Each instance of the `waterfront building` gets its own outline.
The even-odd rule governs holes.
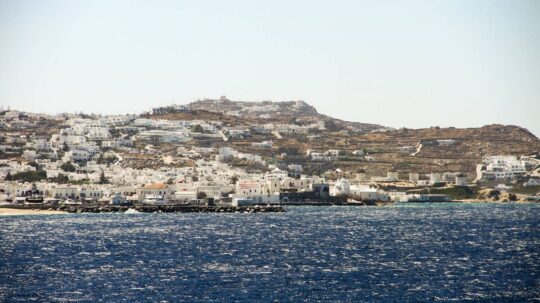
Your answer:
[[[174,197],[173,199],[177,202],[188,202],[193,201],[197,199],[197,192],[195,191],[177,191],[174,193]]]
[[[127,200],[126,199],[121,193],[117,192],[110,198],[110,204],[115,205],[120,205],[126,203]]]
[[[81,187],[79,190],[78,195],[81,200],[89,200],[96,201],[98,200],[104,196],[104,192],[102,188],[90,187]]]
[[[151,184],[141,187],[140,186],[137,190],[137,194],[139,201],[143,201],[147,196],[159,197],[159,196],[163,197],[167,197],[171,195],[171,193],[168,189],[167,185],[163,183],[153,183],[155,184]]]
[[[362,200],[367,201],[388,201],[390,198],[387,192],[384,191],[379,189],[365,186],[360,186],[352,185],[350,189],[350,194],[354,196],[358,197]]]
[[[393,192],[389,192],[388,195],[390,199],[391,200],[395,202],[408,202],[409,200],[409,198],[406,192],[401,192],[391,191]]]
[[[346,178],[341,178],[331,187],[330,188],[330,195],[334,196],[338,196],[349,195],[351,192],[351,186],[349,180],[345,179]]]
[[[525,175],[527,171],[527,167],[526,166],[528,162],[525,160],[521,161],[515,156],[491,156],[489,157],[484,157],[482,163],[477,165],[477,181],[490,180],[511,180]]]
[[[446,195],[442,194],[441,194],[414,194],[410,195],[409,200],[411,202],[447,202],[452,200]]]
[[[49,190],[50,196],[54,198],[61,199],[74,199],[78,198],[78,188],[73,186],[57,186],[59,187],[54,187]]]

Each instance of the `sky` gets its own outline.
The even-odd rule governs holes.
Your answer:
[[[347,1],[234,1],[104,1],[96,0],[80,1],[0,0],[0,106],[33,112],[138,113],[159,105],[184,104],[198,99],[225,96],[232,100],[304,100],[317,108],[319,112],[342,119],[397,127],[420,128],[434,126],[476,127],[494,123],[519,125],[528,129],[540,138],[540,1],[511,0]]]

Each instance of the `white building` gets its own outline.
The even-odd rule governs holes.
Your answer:
[[[349,180],[342,178],[335,182],[334,186],[330,187],[330,195],[333,196],[349,195],[351,192],[351,188]]]
[[[74,199],[78,197],[78,187],[66,186],[64,187],[54,187],[49,190],[50,196],[54,198],[61,199],[66,199],[71,198],[69,199]]]
[[[265,141],[261,142],[253,142],[252,145],[253,147],[262,148],[271,148],[273,144],[272,141]]]
[[[221,160],[231,157],[236,157],[238,154],[238,152],[232,148],[228,147],[222,147],[224,148],[219,148],[218,153],[218,159]]]
[[[205,197],[214,198],[218,198],[223,196],[234,191],[234,186],[232,185],[201,185],[197,187],[197,192],[199,193],[203,193],[207,196]]]
[[[241,180],[237,182],[236,187],[235,193],[238,195],[256,195],[261,194],[263,193],[263,189],[261,185],[258,181],[254,180]]]
[[[126,197],[123,196],[122,193],[114,193],[114,194],[111,198],[110,204],[114,205],[118,205],[126,203]]]
[[[288,168],[289,176],[294,177],[300,177],[303,170],[301,165],[295,164],[290,164],[292,165],[288,165]]]
[[[235,193],[230,196],[234,199],[240,199],[251,200],[255,203],[275,203],[279,202],[279,194],[273,194],[265,191],[263,186],[255,180],[240,180],[237,184]]]
[[[155,184],[150,184],[143,187],[141,187],[137,188],[137,195],[139,199],[139,201],[143,201],[147,196],[160,197],[158,196],[165,197],[171,197],[172,192],[169,190],[167,185],[163,183],[153,183]]]
[[[437,143],[441,146],[449,146],[454,144],[455,142],[455,140],[451,139],[440,139],[442,140],[437,140]]]
[[[142,131],[138,134],[138,138],[144,140],[150,140],[148,141],[156,140],[160,142],[173,143],[178,143],[187,142],[191,140],[187,131],[176,131],[154,130],[145,130],[147,131]]]
[[[463,174],[456,174],[455,179],[455,185],[458,186],[466,186],[467,184],[467,175]]]
[[[430,176],[430,185],[434,185],[433,184],[441,182],[441,174],[439,173],[431,173]]]
[[[332,157],[339,157],[339,156],[341,152],[340,150],[336,149],[331,149],[327,151],[327,154]]]
[[[77,148],[69,151],[64,154],[63,162],[72,161],[76,162],[81,161],[88,161],[92,155],[89,151],[82,149]]]
[[[81,199],[94,200],[94,201],[99,199],[103,197],[104,196],[104,192],[102,188],[85,187],[81,187],[79,191],[78,195]]]
[[[365,154],[364,150],[354,150],[352,153],[353,155],[362,156]]]
[[[361,199],[367,201],[387,201],[390,199],[388,193],[382,190],[374,188],[369,187],[352,185],[350,189],[350,194],[360,198]]]
[[[534,178],[530,178],[528,181],[523,184],[525,187],[536,186],[540,186],[540,179]]]
[[[483,158],[483,163],[477,165],[477,180],[510,180],[515,179],[526,174],[527,170],[526,166],[528,161],[523,161],[519,160],[516,156],[492,156]]]
[[[387,181],[398,181],[399,179],[398,172],[387,172]]]
[[[174,193],[174,200],[180,202],[189,202],[197,199],[197,192],[195,191],[178,191]]]

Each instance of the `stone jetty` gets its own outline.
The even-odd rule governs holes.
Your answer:
[[[285,212],[284,208],[280,206],[243,206],[239,207],[225,206],[196,206],[174,205],[147,205],[125,206],[115,206],[111,205],[99,206],[69,205],[54,206],[54,210],[64,211],[70,213],[120,213],[128,211],[130,209],[143,213],[213,213],[276,213]]]

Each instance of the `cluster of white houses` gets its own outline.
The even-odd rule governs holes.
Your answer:
[[[308,197],[316,197],[321,200],[329,199],[333,196],[349,196],[359,200],[372,201],[395,201],[402,202],[419,200],[422,195],[408,195],[404,192],[388,192],[366,184],[351,184],[348,179],[343,178],[333,182],[328,182],[322,178],[303,176],[299,178],[290,177],[286,172],[277,169],[269,173],[259,176],[246,176],[232,184],[219,183],[205,184],[205,182],[180,182],[171,184],[163,183],[155,183],[126,186],[93,184],[83,185],[63,185],[45,182],[37,183],[37,187],[47,199],[66,201],[78,201],[92,203],[98,202],[116,204],[128,201],[135,203],[145,203],[151,198],[158,198],[173,203],[181,203],[196,202],[203,198],[212,198],[216,200],[231,201],[238,199],[251,201],[255,203],[276,203],[289,200],[287,193],[293,193],[297,195],[303,193],[314,193]],[[24,196],[31,186],[29,183],[9,182],[0,183],[1,200],[12,200]]]
[[[527,174],[527,172],[537,166],[539,162],[536,158],[528,156],[522,156],[518,158],[517,156],[492,156],[483,158],[482,163],[477,165],[477,180],[481,181],[498,180],[514,180]]]
[[[222,160],[227,157],[239,155],[230,150],[222,148],[215,160],[198,159],[194,167],[147,169],[124,168],[118,165],[100,165],[92,161],[72,172],[66,172],[70,181],[87,180],[89,184],[75,185],[57,184],[53,182],[37,182],[37,188],[48,198],[62,200],[76,200],[80,201],[120,203],[127,201],[142,203],[153,197],[159,197],[164,200],[184,203],[196,201],[202,198],[211,198],[231,201],[235,199],[250,200],[256,203],[276,203],[288,198],[287,193],[310,193],[324,191],[317,196],[322,199],[334,196],[347,196],[362,200],[395,201],[401,202],[410,201],[421,201],[426,198],[422,195],[406,194],[405,192],[385,191],[375,186],[382,183],[406,181],[421,186],[434,185],[443,182],[460,186],[467,186],[467,176],[460,173],[433,173],[421,176],[417,173],[410,173],[407,180],[400,180],[398,172],[388,172],[387,177],[373,177],[367,179],[365,173],[357,173],[354,177],[344,178],[340,169],[335,171],[336,181],[329,181],[323,177],[302,175],[302,165],[289,165],[285,171],[274,166],[268,166],[269,171],[261,174],[251,174],[239,168],[232,167]],[[518,159],[514,157],[491,157],[484,160],[481,178],[492,176],[498,180],[497,174],[509,170],[513,175],[499,175],[507,179],[523,175],[527,167],[534,161],[530,159]],[[20,196],[27,192],[31,184],[12,181],[0,182],[0,200],[9,200]],[[0,172],[5,178],[8,172],[12,174],[27,171],[36,171],[35,167],[15,161],[0,160]],[[53,176],[59,173],[58,163],[46,159],[37,161],[49,175]],[[97,184],[101,174],[97,172],[104,172],[111,184]],[[538,179],[530,178],[525,185],[536,185],[540,184]]]
[[[382,183],[405,181],[414,186],[431,186],[443,183],[464,186],[470,181],[466,175],[456,172],[421,174],[412,171],[405,177],[391,171],[384,177],[367,177],[365,173],[345,174],[339,170],[335,171],[332,178],[305,175],[301,165],[295,164],[277,166],[268,164],[262,156],[255,153],[273,148],[273,141],[252,142],[249,146],[257,151],[253,153],[241,152],[227,145],[227,139],[235,137],[243,138],[254,133],[273,133],[278,139],[281,133],[308,133],[309,128],[324,129],[324,122],[304,125],[270,123],[266,124],[237,127],[225,126],[219,121],[150,119],[132,115],[104,116],[64,115],[50,116],[8,111],[0,116],[0,127],[9,128],[10,132],[2,135],[0,151],[6,155],[0,164],[0,200],[8,200],[24,195],[32,184],[9,180],[9,176],[27,172],[42,171],[50,182],[37,182],[38,189],[48,198],[61,200],[108,201],[119,203],[126,201],[142,202],[157,197],[170,201],[189,202],[205,198],[251,200],[258,203],[272,203],[300,197],[317,197],[321,199],[334,196],[350,196],[365,200],[421,200],[425,198],[398,192],[386,192],[378,186]],[[516,180],[538,165],[539,160],[533,157],[494,156],[484,158],[477,168],[477,181],[492,180]],[[47,119],[62,125],[57,133],[45,138],[18,131],[28,127],[35,127],[39,119]],[[342,150],[330,149],[322,152],[307,150],[306,157],[313,161],[333,161],[344,155]],[[249,161],[266,168],[266,172],[255,174],[229,164],[236,159]],[[127,160],[149,157],[152,165],[139,168],[124,165]],[[151,147],[153,143],[174,143],[171,154],[162,155]],[[177,106],[152,109],[154,114],[163,114],[187,111],[187,107]],[[196,139],[221,141],[219,147],[205,147],[186,144]],[[367,162],[374,159],[363,150],[354,150],[351,155],[364,158]],[[454,140],[438,140],[422,144],[452,145]],[[264,111],[275,105],[270,103],[259,108],[254,107],[249,110]],[[531,185],[540,184],[539,179],[531,178],[525,183]],[[169,165],[181,161],[190,161],[190,165]],[[403,148],[403,152],[411,152],[415,148],[408,146]],[[64,183],[50,179],[64,177]]]
[[[103,166],[88,162],[84,169],[92,169],[94,173],[83,173],[78,171],[67,173],[72,181],[80,180],[82,173],[91,184],[75,185],[67,185],[45,182],[37,183],[38,189],[48,198],[52,199],[97,202],[109,201],[114,204],[127,201],[142,203],[152,197],[159,197],[164,200],[180,203],[192,202],[202,198],[250,200],[257,203],[276,203],[288,198],[287,193],[317,193],[316,198],[323,199],[334,196],[351,196],[361,200],[404,201],[421,199],[413,195],[407,195],[403,192],[387,192],[376,187],[377,182],[398,182],[399,178],[397,172],[389,172],[386,178],[374,178],[367,180],[362,172],[352,179],[343,178],[339,169],[335,172],[338,177],[337,181],[328,181],[324,177],[302,175],[302,165],[289,165],[285,171],[273,166],[268,166],[270,170],[262,174],[250,174],[241,169],[232,167],[223,161],[198,159],[195,167],[150,169],[142,169],[124,168],[118,165]],[[31,184],[5,181],[0,183],[1,201],[15,198],[26,192]],[[0,166],[0,173],[6,170],[17,171],[36,170],[34,167],[4,160],[4,166]],[[99,180],[98,170],[105,172],[111,184],[96,184]],[[431,184],[441,181],[439,174],[430,174]],[[460,176],[453,175],[458,186],[466,180]],[[419,183],[418,174],[413,174],[409,178]]]

